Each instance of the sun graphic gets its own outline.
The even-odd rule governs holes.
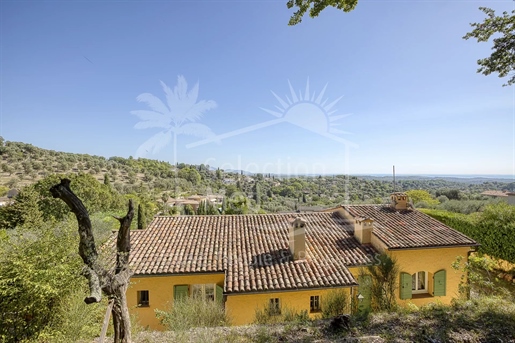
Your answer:
[[[280,104],[275,106],[277,110],[273,110],[262,108],[261,109],[274,116],[290,123],[319,134],[348,134],[350,133],[339,128],[343,124],[336,122],[351,115],[350,114],[334,115],[338,111],[333,107],[342,99],[343,95],[328,104],[329,99],[324,97],[327,87],[327,83],[317,97],[316,92],[310,93],[309,77],[304,92],[300,91],[297,96],[289,80],[290,96],[286,95],[284,100],[272,91],[272,93]]]
[[[335,105],[341,100],[342,96],[331,102],[324,97],[327,86],[327,83],[317,97],[316,92],[310,93],[309,77],[304,92],[300,91],[297,96],[289,80],[290,95],[285,95],[285,100],[272,91],[272,93],[280,104],[275,106],[276,110],[272,110],[264,108],[260,108],[277,118],[266,121],[229,132],[210,138],[186,145],[187,148],[195,147],[231,137],[241,135],[253,131],[286,122],[290,123],[330,139],[344,144],[350,147],[358,147],[355,143],[349,141],[338,135],[351,133],[340,129],[341,124],[338,121],[352,114],[335,115],[336,112]]]

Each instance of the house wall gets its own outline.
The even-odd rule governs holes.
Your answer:
[[[451,300],[459,296],[458,290],[463,273],[457,271],[452,268],[452,263],[455,262],[458,256],[464,257],[463,264],[467,258],[468,253],[471,249],[468,247],[456,247],[452,248],[421,249],[413,250],[396,250],[388,252],[390,256],[396,259],[399,266],[400,272],[405,272],[409,274],[413,274],[419,271],[424,271],[428,272],[428,294],[418,295],[414,295],[412,299],[400,300],[400,290],[396,294],[398,304],[405,305],[412,303],[419,306],[435,302],[437,301],[446,304],[450,304]],[[446,270],[446,296],[432,296],[433,278],[434,273],[442,269]]]
[[[147,327],[153,330],[163,330],[164,328],[159,322],[155,315],[154,309],[165,310],[173,302],[174,296],[174,285],[181,285],[204,284],[216,284],[223,287],[224,283],[224,273],[212,273],[210,274],[197,274],[166,276],[135,276],[131,278],[131,282],[127,292],[127,301],[130,313],[136,315],[140,323],[143,327]],[[149,307],[138,307],[137,291],[149,290]]]
[[[420,306],[436,302],[440,302],[446,304],[450,304],[452,299],[458,297],[459,286],[463,273],[454,270],[451,265],[461,255],[464,259],[461,264],[465,263],[468,253],[471,249],[468,247],[460,247],[456,248],[419,249],[415,250],[402,250],[386,251],[391,257],[395,258],[399,266],[399,272],[404,272],[411,275],[419,271],[426,271],[428,274],[428,294],[416,294],[410,299],[404,300],[400,299],[400,289],[396,290],[396,300],[399,305],[404,306],[410,303]],[[433,277],[434,273],[442,269],[446,270],[446,296],[433,296]],[[358,279],[361,267],[352,267],[348,269],[357,281]],[[356,286],[353,292],[355,296],[359,293]],[[398,274],[397,281],[399,287],[400,277]]]
[[[371,239],[371,243],[374,248],[380,253],[384,253],[387,249],[387,246],[372,232]]]
[[[309,313],[310,309],[310,296],[319,296],[323,307],[324,296],[333,290],[323,289],[313,289],[311,290],[263,293],[245,294],[231,294],[227,296],[225,308],[231,320],[231,325],[242,325],[254,323],[256,310],[267,308],[271,298],[279,298],[282,311],[286,307],[294,310],[298,312],[306,310],[312,319],[321,316],[321,313]],[[350,300],[350,288],[341,288],[347,295]]]
[[[468,247],[388,251],[389,255],[396,259],[401,272],[412,274],[419,271],[428,271],[428,294],[416,295],[411,299],[401,300],[399,291],[396,292],[397,302],[405,307],[409,302],[419,306],[438,301],[442,303],[449,304],[453,298],[458,297],[458,287],[461,281],[462,273],[454,270],[451,265],[459,255],[466,258],[470,249]],[[210,284],[214,283],[220,286],[224,285],[224,273],[215,274],[194,274],[179,276],[159,276],[133,277],[127,293],[128,306],[132,314],[136,315],[141,325],[154,330],[164,330],[155,316],[155,308],[165,310],[174,299],[174,285]],[[230,294],[226,296],[225,308],[231,320],[232,325],[242,325],[254,322],[256,309],[262,309],[267,306],[271,298],[279,298],[283,309],[287,307],[298,312],[305,310],[309,313],[311,296],[321,296],[322,306],[324,297],[331,289],[314,289],[308,290],[244,294]],[[446,270],[446,296],[432,297],[432,278],[434,273],[442,269]],[[137,290],[149,290],[149,307],[137,307]],[[358,295],[357,289],[342,288],[347,293],[350,305],[351,294]],[[360,267],[353,267],[348,269],[357,280]],[[313,318],[320,314],[310,314]]]

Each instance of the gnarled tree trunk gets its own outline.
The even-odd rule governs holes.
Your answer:
[[[62,179],[60,184],[54,185],[50,190],[53,197],[64,201],[77,218],[79,237],[79,254],[85,263],[83,274],[88,280],[90,295],[83,300],[88,304],[101,301],[102,292],[113,302],[112,313],[114,328],[114,343],[131,343],[130,318],[126,298],[126,292],[131,274],[128,263],[130,252],[130,227],[134,214],[133,200],[129,200],[128,211],[125,217],[118,218],[120,225],[117,238],[117,255],[115,272],[107,270],[98,263],[98,256],[88,212],[82,202],[69,187],[71,181],[67,179]]]

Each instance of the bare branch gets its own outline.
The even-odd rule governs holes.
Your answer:
[[[127,214],[121,218],[117,218],[120,223],[117,239],[117,256],[115,273],[101,267],[97,260],[98,256],[88,212],[82,202],[69,187],[71,180],[62,178],[60,184],[54,185],[50,190],[53,197],[64,201],[77,218],[80,241],[79,246],[79,253],[85,264],[82,273],[89,281],[90,296],[83,300],[88,304],[101,301],[102,291],[108,296],[113,317],[114,337],[114,343],[131,343],[130,320],[126,297],[126,293],[131,273],[129,266],[130,244],[130,228],[134,213],[133,201],[129,199],[129,208]],[[103,336],[105,336],[105,321],[104,323]]]
[[[58,198],[64,201],[75,215],[78,223],[79,240],[79,254],[86,266],[82,274],[89,280],[90,296],[84,300],[87,304],[101,301],[101,291],[100,282],[96,270],[100,268],[96,264],[98,256],[95,244],[91,223],[88,212],[82,202],[73,192],[70,188],[70,179],[61,179],[61,183],[53,186],[50,190],[53,197]]]

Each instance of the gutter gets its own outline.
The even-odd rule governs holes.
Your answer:
[[[166,273],[146,274],[134,274],[130,277],[133,278],[137,278],[156,277],[179,276],[183,276],[204,275],[213,275],[224,274],[225,276],[225,271],[218,271],[216,272],[193,272],[173,273]]]
[[[413,250],[432,249],[453,248],[465,247],[474,248],[480,246],[479,242],[474,244],[459,245],[443,246],[439,246],[419,247],[391,248],[387,248],[389,252],[390,251],[394,251],[409,250]]]
[[[317,290],[321,290],[337,288],[349,288],[355,287],[360,285],[355,281],[348,285],[332,286],[333,285],[318,287],[295,288],[283,289],[274,289],[254,291],[242,291],[224,292],[223,295],[239,295],[262,294],[268,293],[291,292],[306,291]],[[201,272],[177,273],[169,274],[171,273],[161,274],[143,274],[133,275],[130,279],[136,278],[159,277],[187,276],[204,275],[217,275],[224,274],[224,284],[226,279],[226,271],[221,271],[219,272]]]
[[[255,291],[233,292],[224,292],[224,295],[230,296],[233,295],[241,295],[264,294],[274,293],[291,292],[308,291],[317,290],[323,290],[339,288],[352,288],[360,285],[357,283],[353,283],[355,284],[340,286],[327,286],[323,287],[303,288],[281,289],[274,289]]]

